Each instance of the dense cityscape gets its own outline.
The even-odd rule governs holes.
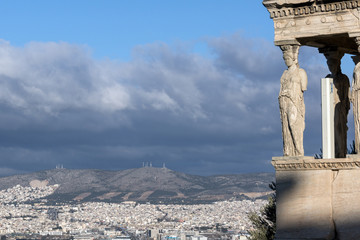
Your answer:
[[[73,204],[60,204],[52,205],[48,203],[44,197],[50,195],[57,189],[58,185],[35,187],[23,187],[19,185],[0,192],[0,216],[1,220],[0,227],[0,233],[4,238],[13,239],[107,239],[119,238],[124,239],[220,239],[246,239],[247,231],[252,227],[247,217],[250,212],[258,212],[266,202],[265,200],[224,201],[207,204],[186,205],[141,204],[130,201],[119,203],[93,202],[81,202]]]

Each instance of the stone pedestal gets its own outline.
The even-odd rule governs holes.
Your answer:
[[[341,239],[339,240],[360,239],[360,155],[353,155],[346,158],[328,159],[315,159],[312,157],[274,157],[272,163],[276,170],[277,218],[277,226],[276,239],[280,240],[291,239]]]

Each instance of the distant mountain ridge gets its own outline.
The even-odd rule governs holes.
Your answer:
[[[58,184],[59,186],[53,194],[46,198],[50,201],[62,202],[65,201],[99,201],[120,202],[124,201],[151,202],[162,202],[167,203],[176,202],[183,202],[187,203],[224,200],[238,198],[253,198],[265,196],[271,192],[267,185],[274,180],[274,173],[268,173],[236,174],[230,175],[202,176],[191,175],[174,171],[166,168],[144,167],[133,169],[116,171],[85,169],[80,170],[70,169],[56,169],[48,170],[26,174],[4,177],[0,178],[0,190],[10,188],[17,185],[26,186],[33,184],[53,185]]]

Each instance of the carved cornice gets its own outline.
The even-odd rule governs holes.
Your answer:
[[[356,157],[336,159],[317,159],[306,157],[302,158],[304,159],[299,158],[295,160],[293,159],[284,157],[280,158],[273,158],[272,163],[276,171],[285,171],[308,170],[335,170],[356,169],[360,169],[360,157]]]
[[[263,3],[268,10],[272,19],[276,18],[289,17],[293,17],[304,16],[318,13],[335,12],[344,10],[348,10],[355,9],[360,7],[360,0],[351,0],[349,1],[341,1],[326,3],[320,3],[314,2],[310,5],[305,5],[299,6],[295,5],[291,6],[285,5],[287,6],[277,6],[272,3],[277,1],[271,1],[272,4],[269,4],[266,2]]]
[[[318,169],[327,170],[333,170],[348,169],[359,168],[360,166],[360,161],[358,162],[343,162],[339,163],[327,162],[320,162],[314,163],[316,162],[310,163],[273,163],[273,165],[277,171],[296,170],[320,170]]]

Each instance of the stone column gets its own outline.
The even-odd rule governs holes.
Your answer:
[[[303,97],[303,93],[307,88],[307,76],[305,71],[299,67],[298,60],[299,45],[284,45],[280,47],[283,52],[283,57],[288,69],[284,71],[280,81],[281,85],[280,91],[278,99],[279,100],[280,114],[282,125],[283,149],[284,156],[304,156],[303,141],[303,134],[305,127],[305,106]]]
[[[357,55],[352,57],[353,60],[355,64],[355,69],[354,67],[352,86],[351,97],[351,101],[353,105],[354,124],[355,138],[355,149],[356,153],[359,153],[360,147],[360,55]],[[358,50],[360,54],[360,37],[356,37],[355,40],[358,46]]]
[[[324,49],[319,49],[320,53],[323,53],[327,60],[327,64],[329,69],[331,73],[325,77],[328,78],[333,78],[334,88],[334,123],[335,145],[335,158],[345,158],[347,153],[347,118],[350,107],[349,93],[350,85],[349,80],[347,76],[341,72],[341,59],[345,53],[342,53],[335,48],[322,48]]]

